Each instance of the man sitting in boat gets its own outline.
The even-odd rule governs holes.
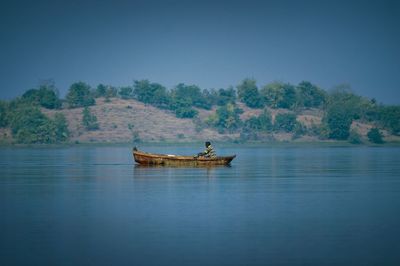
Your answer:
[[[205,143],[206,150],[204,152],[200,153],[198,153],[197,157],[214,158],[216,158],[216,154],[210,142],[208,141],[206,142]]]

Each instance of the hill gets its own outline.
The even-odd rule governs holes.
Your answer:
[[[296,86],[290,84],[274,82],[259,89],[254,80],[246,79],[234,89],[202,90],[194,85],[179,84],[170,90],[157,83],[152,83],[146,80],[135,81],[134,85],[117,88],[100,84],[94,89],[84,82],[73,83],[65,99],[59,99],[54,85],[48,84],[27,91],[22,96],[7,102],[0,100],[0,143],[6,143],[99,143],[166,142],[228,141],[239,142],[292,141],[298,142],[333,141],[347,141],[354,144],[367,143],[400,142],[400,107],[378,104],[375,100],[356,95],[346,88],[340,88],[327,92],[308,82],[302,82]]]
[[[142,142],[191,142],[208,140],[219,141],[236,141],[240,140],[240,133],[222,133],[213,128],[199,128],[193,119],[189,118],[177,118],[173,112],[168,110],[163,110],[143,103],[133,99],[128,99],[112,98],[108,103],[105,98],[101,97],[96,99],[96,104],[90,108],[91,112],[97,117],[99,125],[99,130],[86,130],[82,123],[82,117],[83,107],[71,109],[57,110],[52,110],[41,108],[43,112],[50,117],[54,117],[55,113],[63,113],[67,119],[71,142],[92,143],[114,143]],[[313,126],[320,126],[322,122],[323,112],[318,109],[308,109],[303,111],[297,116],[297,120],[309,129]],[[321,141],[318,136],[304,135],[294,139],[294,132],[275,132],[270,134],[263,140],[272,141],[295,141],[299,142],[316,141]],[[239,118],[244,121],[252,117],[258,116],[262,113],[263,109],[253,109],[248,107],[242,103],[237,104],[243,111]],[[363,123],[354,120],[350,128],[357,130],[365,141],[368,139],[367,134],[370,129],[373,128],[373,124]],[[203,122],[216,111],[216,107],[210,110],[197,109],[199,113],[199,119]],[[392,135],[386,130],[382,130],[384,137],[387,141],[400,141],[400,137]],[[287,113],[291,111],[284,109],[275,109],[267,108],[271,114],[274,121],[277,114]]]
[[[178,142],[187,141],[202,141],[205,139],[226,140],[230,136],[218,134],[215,130],[205,129],[200,132],[196,131],[196,126],[192,119],[186,118],[177,118],[173,112],[156,108],[133,99],[125,99],[113,98],[107,103],[104,98],[96,98],[96,104],[90,108],[91,112],[98,118],[99,130],[86,130],[82,123],[82,116],[83,108],[68,109],[62,110],[53,110],[43,109],[44,113],[51,117],[58,113],[63,113],[67,119],[70,133],[70,140],[73,142],[122,142],[143,141],[149,142],[170,141]]]

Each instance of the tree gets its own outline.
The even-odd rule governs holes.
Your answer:
[[[85,107],[90,106],[95,104],[95,101],[90,91],[90,86],[87,84],[83,82],[78,82],[72,84],[66,97],[66,99],[68,103],[71,108],[80,107]]]
[[[366,99],[352,92],[351,88],[347,85],[340,85],[331,90],[327,99],[327,107],[328,109],[333,106],[340,106],[348,112],[348,115],[353,119],[358,119],[362,117],[362,113],[363,105]]]
[[[361,135],[355,130],[350,130],[350,135],[349,133],[348,141],[352,144],[361,144],[362,142]]]
[[[252,108],[261,108],[265,105],[264,104],[260,95],[258,89],[256,85],[256,80],[246,78],[248,79],[243,80],[242,83],[237,86],[238,98],[249,107]]]
[[[95,95],[95,97],[106,97],[107,87],[107,86],[103,84],[99,84],[96,88]]]
[[[165,87],[160,84],[156,83],[151,83],[147,80],[136,80],[135,82],[134,80],[133,92],[133,96],[138,100],[144,103],[153,105],[158,107],[165,108],[168,106],[169,101],[167,91]]]
[[[231,104],[227,104],[227,105],[219,107],[216,111],[215,115],[210,116],[208,120],[208,123],[217,128],[222,132],[228,130],[228,132],[233,132],[237,130],[241,125],[241,121],[239,115],[239,114],[243,111],[235,106],[236,105]]]
[[[133,91],[132,87],[128,86],[124,87],[122,87],[120,88],[118,93],[122,99],[128,99],[133,97]]]
[[[53,120],[55,127],[55,138],[56,142],[61,142],[66,141],[69,137],[70,133],[68,129],[68,124],[64,114],[60,113],[56,113]]]
[[[217,104],[221,106],[221,105],[225,105],[229,103],[231,104],[235,104],[236,100],[236,92],[234,88],[232,87],[230,87],[226,89],[219,89],[218,94],[218,100]]]
[[[350,131],[350,127],[352,123],[353,118],[352,114],[347,111],[347,108],[343,108],[339,105],[333,105],[335,106],[330,106],[325,115],[324,120],[328,127],[328,134],[329,138],[334,139],[341,140],[345,140],[349,137]]]
[[[55,116],[54,120],[50,119],[43,114],[38,107],[26,105],[21,105],[16,109],[14,109],[10,117],[10,126],[14,137],[17,143],[31,144],[56,143],[64,141],[68,139],[68,132],[65,117],[58,115]]]
[[[272,118],[270,113],[265,109],[262,114],[258,115],[260,116],[254,117],[254,116],[249,119],[245,121],[244,127],[245,131],[253,130],[254,131],[268,131],[272,129]]]
[[[379,108],[379,115],[378,115],[380,123],[382,126],[390,130],[391,133],[395,135],[400,135],[400,106],[382,106],[384,107]]]
[[[267,85],[261,89],[260,93],[265,103],[269,106],[273,108],[284,108],[289,109],[293,108],[296,102],[296,91],[293,85],[286,83],[274,82]]]
[[[362,118],[362,110],[365,99],[359,96],[354,94],[348,86],[344,85],[340,85],[332,90],[329,95],[327,99],[326,107],[326,111],[324,116],[323,121],[328,127],[328,135],[330,139],[344,140],[348,139],[350,132],[350,128],[353,120]]]
[[[97,130],[99,127],[99,125],[97,121],[97,117],[93,114],[91,112],[89,108],[87,107],[85,107],[82,113],[82,123],[87,130]]]
[[[7,102],[3,101],[0,101],[0,128],[5,127],[8,125],[8,121],[7,116],[8,106]]]
[[[274,128],[278,131],[291,132],[295,129],[297,123],[295,114],[285,113],[279,113],[281,114],[277,114],[275,118]]]
[[[35,104],[37,104],[43,107],[50,109],[56,109],[61,107],[61,102],[59,98],[58,97],[58,93],[54,85],[48,84],[46,85],[42,85],[37,89],[31,89],[27,91],[22,95],[22,99],[26,100],[28,102]]]
[[[181,98],[173,98],[171,101],[169,108],[175,112],[176,117],[181,118],[192,118],[197,116],[198,115],[198,111],[192,108],[191,102],[187,99]]]
[[[372,142],[377,144],[381,144],[384,143],[383,139],[383,135],[381,133],[378,128],[371,128],[367,134],[368,139]]]
[[[185,107],[184,108],[183,106],[176,109],[175,112],[176,117],[181,118],[192,118],[197,116],[198,115],[198,111],[193,109],[192,108],[187,106]]]
[[[171,98],[172,104],[177,101],[182,101],[186,102],[189,106],[192,106],[204,109],[211,109],[211,103],[206,98],[199,87],[195,85],[186,85],[183,83],[179,83],[171,92]]]
[[[318,87],[307,81],[301,81],[297,87],[297,92],[298,98],[297,96],[298,103],[296,103],[300,106],[309,107],[313,107],[317,108],[321,106],[325,103],[326,93]]]

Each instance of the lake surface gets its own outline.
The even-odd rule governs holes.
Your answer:
[[[101,147],[83,146],[52,148],[0,148],[0,265],[304,265],[400,265],[400,147],[315,147],[309,146],[269,147],[215,146],[217,153],[225,155],[235,153],[237,157],[230,167],[196,168],[140,167],[134,165],[129,146]],[[202,150],[202,146],[191,145],[182,147],[144,146],[139,148],[147,151],[178,154],[194,154]]]

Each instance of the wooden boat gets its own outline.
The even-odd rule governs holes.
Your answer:
[[[236,155],[228,156],[219,156],[215,158],[198,157],[190,156],[184,156],[164,154],[155,154],[143,152],[138,150],[134,147],[133,154],[134,160],[138,163],[142,165],[168,165],[175,166],[179,165],[188,166],[202,166],[225,165],[229,165],[232,160],[236,157]]]

